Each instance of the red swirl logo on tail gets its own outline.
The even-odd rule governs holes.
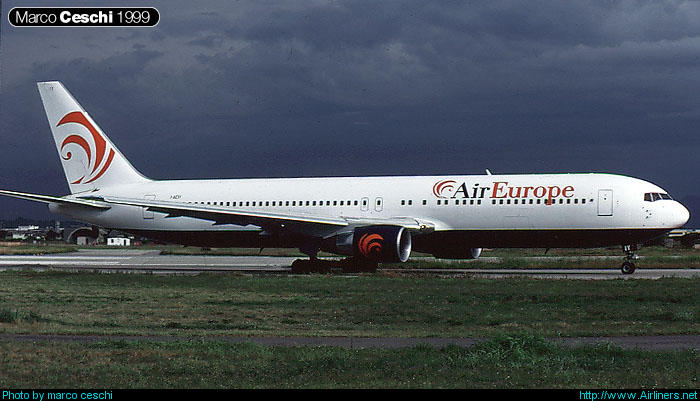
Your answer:
[[[436,182],[433,186],[433,193],[436,197],[441,198],[447,198],[447,196],[443,195],[443,192],[451,193],[454,189],[454,185],[457,182],[453,180],[443,180]]]
[[[107,150],[108,143],[105,139],[81,112],[76,111],[67,114],[58,122],[57,127],[69,123],[75,123],[83,126],[90,132],[94,151],[87,139],[78,134],[71,134],[64,139],[61,145],[61,157],[65,160],[70,160],[73,155],[69,150],[63,157],[63,149],[70,144],[78,145],[85,153],[88,161],[87,171],[85,175],[70,184],[90,183],[101,177],[107,170],[111,164],[115,155],[114,149]]]
[[[384,238],[378,234],[367,233],[362,236],[358,242],[358,249],[364,257],[369,258],[374,256],[378,256],[381,252],[383,244]]]

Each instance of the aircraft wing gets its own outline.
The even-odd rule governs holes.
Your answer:
[[[109,205],[98,200],[92,200],[68,198],[56,197],[45,195],[41,195],[17,192],[4,190],[0,190],[0,195],[1,195],[45,203],[49,204],[51,203],[56,204],[76,206],[81,206],[106,210],[112,208]]]
[[[254,225],[270,231],[286,230],[308,235],[324,237],[330,236],[353,227],[379,224],[386,225],[399,225],[411,230],[422,231],[435,227],[431,223],[417,220],[409,217],[402,217],[387,219],[372,219],[348,217],[331,217],[303,214],[288,214],[235,209],[204,205],[163,201],[109,197],[103,197],[104,202],[114,204],[143,207],[150,211],[166,214],[165,218],[180,217],[187,217],[211,221],[217,224]]]

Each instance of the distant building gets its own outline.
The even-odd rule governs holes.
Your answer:
[[[10,238],[13,240],[18,240],[22,241],[27,240],[44,240],[44,230],[40,229],[40,227],[35,225],[25,225],[23,226],[19,226],[16,228],[7,230],[11,233]]]
[[[132,241],[128,238],[115,237],[113,238],[108,238],[107,241],[107,245],[110,246],[130,246]]]

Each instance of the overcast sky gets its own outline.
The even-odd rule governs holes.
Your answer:
[[[60,80],[140,172],[154,179],[385,175],[482,174],[487,167],[494,173],[605,172],[623,174],[650,180],[678,199],[698,202],[700,194],[700,2],[692,1],[395,1],[151,1],[138,4],[158,8],[161,22],[154,28],[14,28],[8,23],[7,14],[14,6],[94,6],[94,2],[3,1],[0,44],[0,188],[54,195],[69,193],[36,87],[36,81]],[[0,218],[51,216],[44,206],[0,197]]]

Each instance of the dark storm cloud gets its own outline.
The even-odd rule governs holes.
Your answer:
[[[697,175],[686,176],[673,171],[694,171],[700,140],[696,132],[700,117],[700,3],[671,1],[557,1],[421,2],[417,1],[241,2],[224,3],[155,3],[162,16],[158,26],[150,30],[16,30],[3,23],[2,139],[19,154],[39,134],[46,137],[35,165],[21,167],[30,174],[58,167],[34,82],[59,78],[108,133],[138,169],[156,178],[393,174],[478,173],[489,167],[495,172],[609,171],[647,178],[682,196],[697,194]],[[51,193],[65,192],[65,184],[46,183],[56,175],[52,173],[39,179]],[[2,175],[0,187],[27,189],[23,181]],[[16,168],[19,156],[0,161],[5,170]],[[28,128],[30,137],[5,136]]]

